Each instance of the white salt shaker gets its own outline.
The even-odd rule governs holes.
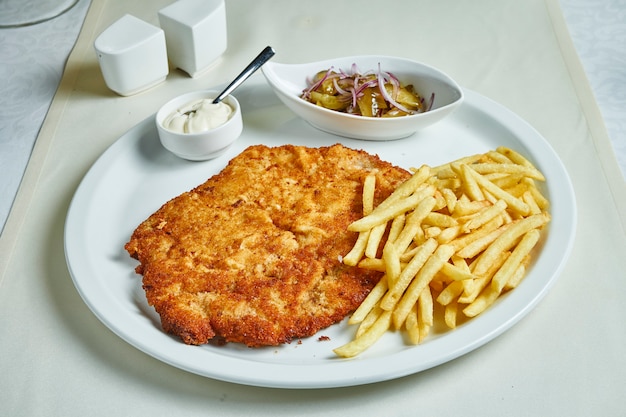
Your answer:
[[[124,97],[138,93],[154,86],[165,80],[169,71],[165,38],[163,30],[131,15],[124,15],[101,33],[95,41],[94,45],[105,82],[110,89]]]
[[[158,13],[160,25],[165,34],[168,56],[173,66],[182,70],[194,78],[199,76],[213,65],[225,51],[227,47],[227,34],[225,4],[224,0],[179,0],[162,9]]]

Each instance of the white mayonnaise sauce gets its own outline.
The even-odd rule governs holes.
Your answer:
[[[185,105],[175,111],[165,118],[163,125],[166,129],[176,132],[183,133],[197,133],[213,129],[227,122],[234,110],[228,104],[221,102],[213,104],[211,99],[200,99]]]

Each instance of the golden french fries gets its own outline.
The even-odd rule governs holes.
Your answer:
[[[380,338],[389,327],[391,319],[391,312],[387,311],[383,311],[377,318],[376,320],[366,331],[349,343],[335,349],[334,352],[338,355],[344,357],[352,357],[357,355],[371,346]]]
[[[489,308],[502,294],[517,287],[523,279],[533,256],[533,250],[541,239],[541,231],[550,220],[548,210],[549,202],[536,184],[545,180],[543,174],[527,159],[512,149],[500,147],[483,154],[473,155],[436,167],[422,166],[377,207],[372,206],[375,187],[374,175],[367,178],[364,184],[364,216],[350,225],[348,230],[359,234],[354,247],[343,259],[344,263],[384,273],[383,277],[349,319],[348,324],[359,326],[353,341],[335,349],[337,355],[343,357],[356,356],[371,346],[388,330],[404,330],[410,344],[422,343],[438,320],[435,314],[441,313],[440,321],[449,329],[455,329],[461,317],[472,318]]]

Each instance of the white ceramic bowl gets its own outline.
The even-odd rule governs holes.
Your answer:
[[[194,161],[208,160],[217,157],[226,151],[236,140],[242,134],[243,124],[240,104],[234,96],[230,95],[224,98],[223,102],[231,106],[234,111],[226,123],[210,130],[196,133],[181,133],[170,130],[163,126],[164,119],[172,113],[191,102],[201,99],[213,99],[221,92],[209,90],[201,90],[176,97],[163,105],[156,115],[156,123],[160,140],[163,146],[168,150],[181,158]]]
[[[299,116],[318,129],[334,134],[347,137],[368,140],[391,140],[403,138],[437,122],[449,114],[460,105],[464,98],[463,91],[456,82],[444,73],[430,66],[410,60],[396,57],[367,55],[337,58],[303,64],[287,64],[268,62],[262,68],[265,77],[283,103]],[[354,63],[362,72],[377,70],[380,63],[381,70],[394,73],[403,85],[413,84],[417,92],[428,101],[434,92],[434,104],[430,110],[422,113],[394,118],[378,118],[353,115],[323,108],[299,97],[307,86],[307,79],[311,78],[318,72],[332,67],[349,71]]]

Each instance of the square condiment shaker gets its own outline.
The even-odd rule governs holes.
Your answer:
[[[94,45],[105,82],[110,89],[122,96],[128,96],[141,92],[158,84],[166,79],[169,71],[165,38],[163,30],[140,19],[131,15],[127,14],[116,21],[101,33],[95,41]]]
[[[179,0],[158,11],[160,25],[165,33],[168,57],[173,66],[182,70],[194,78],[199,76],[213,65],[225,51],[227,47],[227,34],[225,4],[224,0]]]

